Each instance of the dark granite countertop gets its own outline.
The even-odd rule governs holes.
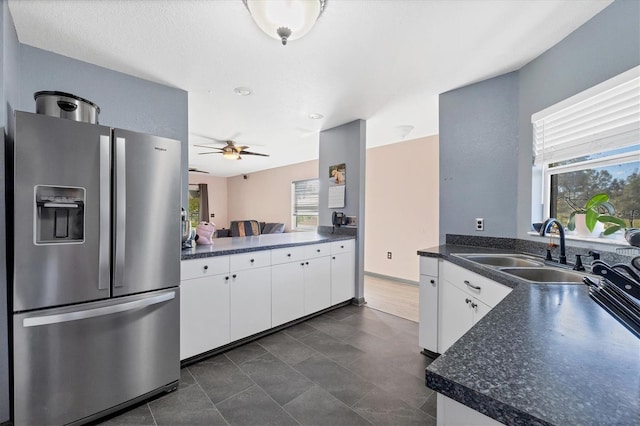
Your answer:
[[[418,251],[418,255],[442,258],[511,287],[513,291],[468,332],[426,369],[426,383],[428,387],[503,423],[513,425],[640,425],[640,340],[632,334],[589,298],[587,286],[580,284],[555,285],[531,284],[505,275],[492,269],[452,255],[456,253],[509,253],[513,250],[451,245],[444,245]]]
[[[226,255],[257,251],[328,242],[350,239],[356,238],[348,235],[319,233],[313,232],[291,232],[293,233],[265,234],[257,236],[220,238],[213,240],[214,245],[196,245],[194,248],[182,249],[181,260],[203,258],[215,256]]]

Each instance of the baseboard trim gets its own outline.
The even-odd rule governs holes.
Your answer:
[[[397,282],[401,283],[415,286],[419,286],[419,282],[395,277],[382,274],[374,273],[375,272],[364,271],[364,274],[373,277]]]

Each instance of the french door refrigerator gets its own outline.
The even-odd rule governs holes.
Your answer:
[[[92,124],[25,112],[16,112],[9,197],[13,197],[13,208],[8,208],[11,237],[10,263],[13,318],[13,416],[15,425],[37,425],[84,423],[165,390],[174,389],[179,378],[179,300],[180,222],[180,142],[173,140]]]

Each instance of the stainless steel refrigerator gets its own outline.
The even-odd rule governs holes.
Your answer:
[[[9,220],[12,242],[10,251],[13,319],[13,416],[15,425],[84,423],[162,391],[174,388],[179,378],[179,313],[180,223],[180,142],[173,140],[92,124],[24,112],[16,112],[10,192],[13,202]]]

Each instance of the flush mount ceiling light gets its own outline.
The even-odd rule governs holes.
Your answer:
[[[281,41],[284,46],[290,40],[296,40],[308,33],[324,10],[326,1],[324,0],[272,0],[268,1],[260,0],[243,0],[252,17],[261,30],[271,37]]]
[[[234,92],[239,96],[248,96],[252,94],[253,92],[250,88],[246,87],[238,87],[234,89]]]
[[[315,120],[320,119],[324,117],[322,114],[316,113],[311,113],[307,116],[311,119]]]

